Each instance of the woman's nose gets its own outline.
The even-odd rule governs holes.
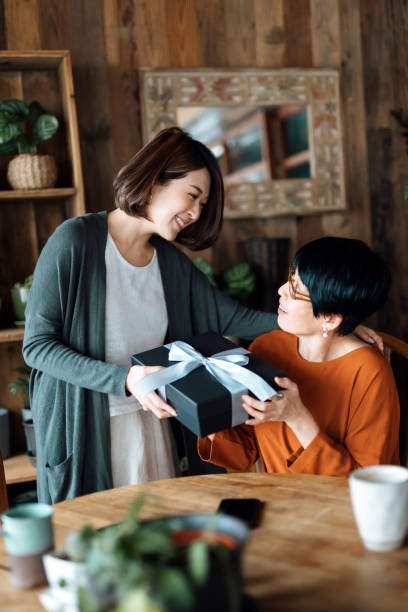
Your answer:
[[[189,210],[189,214],[191,218],[194,222],[198,220],[201,214],[201,206],[198,200],[194,200]]]
[[[288,280],[287,282],[280,286],[278,290],[278,294],[281,296],[285,295],[284,294],[284,293],[288,293]]]

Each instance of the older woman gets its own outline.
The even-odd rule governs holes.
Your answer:
[[[278,323],[281,329],[260,336],[249,346],[252,352],[283,370],[288,377],[276,379],[283,389],[281,397],[263,403],[247,395],[243,396],[243,407],[251,418],[245,424],[198,440],[198,447],[201,458],[227,468],[242,470],[248,469],[259,458],[265,471],[320,474],[346,477],[352,470],[361,466],[384,463],[398,464],[399,401],[392,370],[377,348],[367,345],[352,333],[357,325],[385,303],[390,283],[390,275],[386,264],[361,241],[342,238],[325,237],[306,244],[296,253],[287,282],[279,290]]]

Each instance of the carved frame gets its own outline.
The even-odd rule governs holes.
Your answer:
[[[225,218],[266,217],[282,215],[299,215],[344,210],[346,206],[344,174],[344,167],[338,71],[329,69],[152,69],[140,69],[141,100],[143,135],[145,143],[163,128],[177,124],[177,108],[181,106],[267,105],[302,104],[307,106],[311,173],[311,179],[281,179],[257,182],[242,182],[231,185],[226,189]]]

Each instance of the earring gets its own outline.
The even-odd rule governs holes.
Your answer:
[[[326,327],[323,327],[323,332],[322,336],[325,338],[329,337],[328,336],[328,333]]]

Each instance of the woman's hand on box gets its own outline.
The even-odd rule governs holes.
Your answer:
[[[130,368],[126,381],[126,388],[139,402],[144,410],[153,412],[157,418],[162,419],[177,415],[177,414],[173,407],[168,404],[154,391],[142,397],[135,389],[136,383],[146,376],[163,369],[163,366],[143,366],[135,365]]]
[[[290,427],[298,438],[303,447],[305,449],[319,432],[319,428],[312,415],[302,402],[300,396],[297,384],[288,378],[282,377],[275,377],[275,380],[282,389],[279,394],[275,395],[268,401],[262,402],[247,395],[242,396],[244,409],[252,418],[244,422],[248,425],[256,425],[270,421],[283,421]]]

